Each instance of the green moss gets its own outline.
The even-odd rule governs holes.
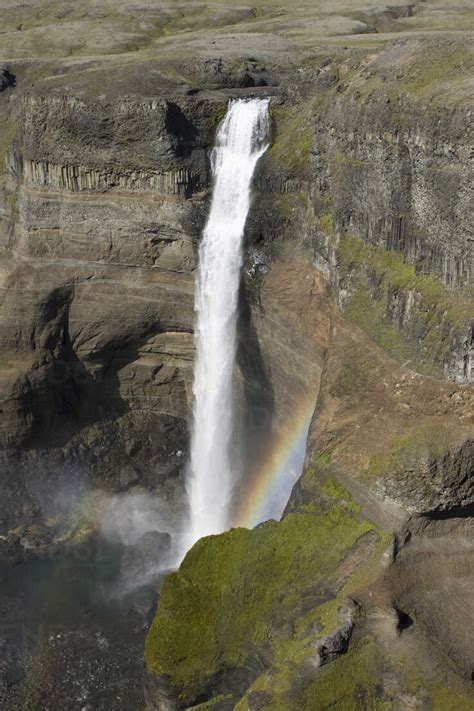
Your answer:
[[[313,458],[311,462],[306,465],[304,475],[300,480],[299,485],[304,496],[304,501],[302,502],[296,499],[291,499],[288,505],[288,510],[292,512],[307,513],[319,513],[326,508],[322,504],[320,496],[321,490],[321,482],[323,482],[331,476],[331,451],[324,451],[316,454]],[[342,501],[344,497],[338,497]]]
[[[309,642],[314,635],[308,636],[308,631],[317,625],[320,630],[316,637],[321,638],[327,635],[338,625],[338,611],[346,598],[373,582],[379,573],[379,562],[382,555],[390,543],[392,534],[373,528],[374,532],[378,534],[378,542],[372,553],[364,562],[350,577],[340,589],[335,597],[316,607],[300,619],[296,625],[296,629],[300,639]],[[352,503],[353,508],[357,506],[353,501]]]
[[[319,196],[319,209],[317,210],[320,229],[321,227],[325,234],[332,237],[334,233],[333,207],[330,193],[324,193]],[[321,154],[321,159],[326,161],[326,156]]]
[[[351,359],[344,361],[338,374],[337,380],[331,389],[331,395],[335,397],[343,397],[354,396],[366,390],[370,380],[370,373],[368,364],[358,363]]]
[[[403,678],[404,687],[410,692],[416,694],[422,690],[424,686],[424,680],[420,670],[418,667],[414,667],[410,665],[409,669],[404,673]],[[406,662],[406,658],[401,658],[401,665],[405,666]]]
[[[231,701],[233,697],[231,694],[220,694],[211,700],[207,702],[193,706],[192,709],[194,711],[208,711],[208,710],[216,707],[217,705],[227,701]]]
[[[444,81],[452,81],[453,75],[469,74],[473,66],[472,57],[472,53],[468,47],[461,47],[453,45],[451,48],[447,47],[443,47],[443,52],[436,53],[436,61],[426,62],[417,62],[410,73],[405,78],[402,89],[415,96],[423,96],[433,91],[435,87]]]
[[[325,451],[320,453],[314,458],[314,465],[319,469],[321,469],[325,467],[330,464],[331,460],[331,452],[329,451]]]
[[[276,201],[280,215],[284,221],[287,223],[295,219],[295,214],[301,211],[306,211],[311,206],[308,193],[304,192],[300,192],[296,193],[291,193],[279,195]]]
[[[470,98],[463,85],[473,73],[473,60],[471,48],[461,40],[459,42],[441,43],[427,42],[420,46],[419,51],[405,62],[402,70],[388,81],[385,73],[374,73],[369,77],[363,75],[353,81],[352,86],[357,93],[358,100],[363,101],[369,94],[376,93],[383,94],[395,107],[394,122],[403,125],[406,116],[396,108],[400,96],[407,95],[411,102],[424,102],[429,99],[430,105],[444,107],[462,104]]]
[[[6,158],[9,150],[13,142],[16,132],[16,123],[9,121],[2,124],[0,132],[0,175],[4,173],[6,168]]]
[[[467,711],[473,708],[473,700],[460,680],[452,674],[443,678],[440,674],[435,678],[427,678],[416,664],[410,663],[410,666],[403,676],[403,687],[408,692],[429,700],[433,711]]]
[[[410,433],[393,439],[384,453],[376,453],[371,456],[366,473],[367,477],[372,478],[388,473],[406,469],[421,459],[429,460],[438,458],[449,449],[452,437],[444,425],[436,421],[424,421],[418,426],[413,428]]]
[[[249,709],[246,699],[251,691],[265,691],[271,695],[271,701],[262,707],[263,711],[273,711],[281,709],[296,708],[300,711],[314,711],[332,709],[339,711],[367,711],[389,711],[398,708],[400,695],[412,695],[418,705],[438,711],[466,711],[472,708],[472,695],[454,674],[448,673],[442,677],[428,678],[417,665],[417,659],[410,654],[409,660],[395,648],[382,650],[375,638],[368,636],[352,642],[347,653],[313,672],[311,682],[302,683],[301,665],[309,648],[301,644],[297,655],[291,650],[281,665],[272,668],[271,675],[267,672],[258,678],[237,708],[242,711]],[[383,682],[386,677],[398,679],[399,687],[393,698]],[[402,672],[407,664],[410,671]]]
[[[184,685],[210,676],[222,669],[244,665],[255,647],[278,647],[281,635],[287,639],[285,628],[292,616],[297,616],[308,589],[323,596],[327,580],[331,579],[339,563],[360,537],[374,528],[371,523],[359,519],[358,513],[345,506],[338,506],[334,506],[322,515],[290,514],[280,523],[268,522],[252,530],[238,529],[199,541],[187,555],[179,571],[168,576],[163,586],[158,610],[146,642],[146,658],[149,669],[155,674],[168,676],[176,685]]]
[[[345,506],[355,513],[361,513],[361,507],[355,502],[353,500],[348,491],[336,481],[333,479],[329,479],[321,485],[321,490],[326,494],[342,503]]]
[[[227,110],[227,104],[214,104],[209,120],[210,127],[214,129],[219,125],[224,118],[226,114]]]
[[[340,485],[334,480],[330,479],[325,482],[321,487],[323,492],[334,498],[341,500],[345,500],[347,496],[348,492]]]
[[[301,708],[299,703],[295,704],[295,692],[299,697],[301,685],[301,668],[314,646],[315,639],[325,636],[338,625],[338,611],[348,595],[352,595],[357,590],[370,584],[377,577],[380,557],[387,546],[391,536],[379,533],[380,537],[377,546],[339,590],[336,596],[324,603],[316,606],[297,620],[293,634],[273,639],[273,662],[271,668],[255,680],[243,700],[253,691],[266,691],[272,700],[262,708],[266,711],[275,711],[279,709],[285,711],[289,708]],[[346,491],[333,482],[328,484],[328,491],[348,498],[348,503],[356,506]],[[237,707],[243,711],[248,706]]]
[[[386,303],[380,298],[375,300],[371,289],[360,281],[355,287],[345,308],[345,316],[364,330],[378,345],[402,362],[418,358],[418,351],[415,345],[408,342],[398,327],[387,318]]]
[[[327,451],[320,452],[315,455],[309,465],[306,467],[304,479],[301,481],[318,481],[323,477],[321,477],[327,470],[330,465],[331,459],[331,452],[326,450]]]
[[[376,711],[393,708],[392,704],[383,701],[380,697],[380,690],[377,684],[377,680],[382,674],[385,662],[376,643],[370,639],[363,639],[351,647],[348,653],[320,669],[317,680],[309,684],[304,690],[300,696],[298,707],[302,711],[317,711],[330,708],[339,711],[365,711],[369,709]]]
[[[439,678],[426,684],[428,698],[431,700],[433,711],[472,711],[474,704],[474,699],[458,681],[453,678],[448,680],[448,679]]]
[[[324,213],[319,216],[319,220],[322,228],[326,234],[332,234],[334,230],[333,218],[331,213]]]
[[[307,685],[301,694],[297,706],[302,711],[317,711],[330,708],[338,711],[359,710],[383,711],[398,708],[398,701],[387,698],[382,689],[382,680],[385,674],[399,674],[405,663],[398,654],[383,653],[373,638],[367,637],[352,644],[348,652],[331,663],[320,668],[317,679]],[[428,704],[433,711],[467,711],[473,708],[473,699],[459,679],[453,675],[439,676],[433,679],[428,678],[422,673],[415,660],[410,660],[410,669],[400,679],[402,693],[413,695],[424,708]]]
[[[366,166],[366,162],[343,154],[339,152],[333,152],[330,156],[329,161],[331,165],[332,172],[339,170],[344,171],[347,167],[356,168],[362,169]]]
[[[313,133],[311,123],[311,113],[303,105],[294,108],[282,107],[274,107],[271,113],[272,122],[274,129],[274,140],[268,153],[275,162],[283,169],[295,173],[300,173],[309,168],[313,145]]]
[[[342,280],[347,284],[350,295],[345,307],[346,316],[360,327],[383,348],[401,361],[414,361],[421,371],[433,375],[441,374],[445,363],[454,345],[466,332],[469,312],[467,298],[449,292],[436,276],[417,274],[413,265],[406,263],[401,254],[368,244],[361,239],[352,235],[345,235],[338,246],[338,259]],[[410,294],[415,296],[412,308],[403,329],[388,317],[388,304],[393,294],[404,295]],[[347,376],[346,385],[351,380]]]

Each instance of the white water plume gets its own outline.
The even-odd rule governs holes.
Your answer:
[[[236,349],[236,325],[240,276],[243,259],[243,235],[250,204],[252,177],[258,160],[266,150],[269,124],[268,111],[269,98],[231,101],[224,120],[219,127],[212,155],[212,165],[214,184],[210,211],[200,247],[195,299],[197,352],[194,379],[194,401],[191,458],[188,480],[190,519],[185,544],[186,549],[203,536],[224,531],[229,525],[229,516],[235,479],[229,454],[233,423],[232,400],[232,383]]]

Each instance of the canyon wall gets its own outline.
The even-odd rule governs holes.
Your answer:
[[[192,110],[193,124],[172,100],[152,100],[85,102],[70,96],[50,97],[40,92],[14,100],[10,118],[16,122],[15,137],[4,157],[2,227],[2,388],[3,392],[2,445],[6,475],[2,482],[9,505],[3,512],[7,525],[20,524],[23,510],[30,498],[32,507],[39,506],[31,487],[31,471],[42,472],[43,483],[36,482],[33,488],[67,486],[76,478],[79,486],[94,486],[94,478],[115,489],[143,483],[153,486],[175,475],[184,462],[175,456],[186,448],[193,356],[193,272],[195,264],[195,241],[200,229],[208,177],[208,147],[213,131],[208,122],[209,106],[200,102]]]
[[[362,708],[383,701],[443,708],[443,689],[469,707],[466,679],[473,663],[472,643],[463,632],[472,625],[470,525],[473,507],[472,237],[468,220],[472,197],[467,77],[469,54],[465,39],[389,38],[385,45],[324,47],[309,61],[290,62],[288,45],[276,42],[281,65],[266,44],[267,61],[254,59],[255,37],[247,37],[248,56],[242,58],[242,37],[225,36],[224,46],[239,46],[238,57],[202,56],[162,64],[152,56],[104,67],[92,59],[40,71],[25,62],[1,70],[0,117],[5,128],[0,144],[0,275],[1,499],[2,553],[14,539],[31,552],[32,523],[41,541],[70,523],[58,491],[80,497],[85,490],[154,491],[179,510],[187,451],[193,363],[193,284],[197,245],[206,214],[210,184],[209,152],[229,98],[272,95],[272,146],[260,164],[248,230],[242,291],[236,396],[246,460],[252,466],[287,430],[304,403],[314,409],[304,475],[295,487],[282,524],[271,522],[251,531],[239,530],[197,543],[178,572],[168,577],[147,645],[147,691],[150,708],[183,708],[210,701],[219,709],[312,708],[340,697],[348,708]],[[447,602],[455,593],[458,607],[455,621]],[[418,586],[419,561],[430,587]],[[185,626],[176,624],[184,606],[189,614]],[[404,657],[412,668],[411,676],[400,670]]]
[[[245,290],[273,412],[274,431],[312,393],[315,403],[303,478],[295,485],[280,528],[271,522],[249,532],[231,531],[218,541],[203,540],[190,552],[180,570],[168,578],[147,643],[147,698],[152,708],[185,708],[208,701],[220,709],[326,708],[336,702],[343,708],[363,708],[384,701],[393,709],[409,702],[435,708],[444,703],[442,687],[466,709],[471,704],[468,687],[474,649],[463,631],[474,615],[469,594],[473,559],[469,535],[473,512],[472,271],[472,241],[467,218],[472,200],[469,136],[464,131],[471,110],[462,92],[458,104],[448,108],[437,98],[438,82],[410,86],[423,61],[435,51],[433,43],[395,42],[381,51],[354,63],[328,63],[302,71],[300,85],[282,85],[273,107],[274,140],[258,171],[254,206],[249,225]],[[334,298],[325,301],[312,286],[315,275]],[[456,597],[456,620],[447,612],[446,599]],[[447,658],[458,673],[445,675]],[[409,660],[410,673],[400,670],[401,659]],[[206,633],[205,655],[196,653]],[[173,622],[185,610],[184,625]]]

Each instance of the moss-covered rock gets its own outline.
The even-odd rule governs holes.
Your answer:
[[[299,699],[301,711],[321,711],[328,708],[333,708],[338,710],[349,709],[353,711],[365,711],[370,708],[376,711],[394,708],[390,702],[384,703],[378,682],[384,662],[383,657],[373,640],[366,639],[360,642],[352,647],[347,654],[321,669],[317,679],[309,683],[301,694]]]
[[[466,296],[451,294],[436,276],[418,274],[412,264],[408,264],[400,253],[368,244],[358,237],[346,233],[341,239],[337,252],[341,283],[344,292],[343,305],[346,316],[360,327],[385,350],[402,362],[409,361],[419,371],[434,375],[448,372],[457,377],[463,377],[456,369],[456,352],[466,340],[470,327],[470,302]]]
[[[422,706],[437,711],[468,711],[472,706],[472,698],[467,690],[453,675],[435,676],[428,676],[422,672],[415,659],[410,659],[410,664],[395,650],[384,650],[372,636],[366,636],[354,643],[347,653],[319,670],[315,679],[306,684],[298,699],[298,708],[302,711],[322,711],[329,708],[338,711],[394,711],[409,703],[414,708]]]
[[[209,120],[210,128],[215,129],[224,118],[226,114],[227,108],[227,103],[217,103],[213,106]]]
[[[5,172],[7,156],[14,139],[16,131],[16,126],[13,121],[9,121],[2,124],[2,129],[0,133],[0,176]]]
[[[164,583],[157,613],[146,642],[146,658],[149,671],[175,689],[175,697],[182,705],[223,692],[219,683],[225,678],[227,692],[236,681],[240,695],[269,663],[284,665],[288,655],[299,659],[309,653],[307,648],[316,628],[322,633],[325,628],[324,620],[333,622],[340,592],[347,581],[349,567],[343,565],[357,548],[370,544],[371,551],[380,537],[373,524],[361,517],[359,509],[342,489],[345,498],[339,498],[340,492],[335,485],[326,492],[332,505],[318,508],[314,514],[290,514],[281,522],[267,522],[253,530],[237,529],[199,541],[187,555],[179,571],[170,575]],[[231,670],[247,670],[247,675],[233,674]],[[323,606],[319,623],[317,609]],[[359,565],[367,563],[362,556]],[[328,607],[335,611],[329,615]]]
[[[281,106],[271,107],[270,112],[274,135],[269,155],[275,162],[278,167],[286,173],[300,175],[307,173],[310,163],[314,140],[312,125],[313,118],[310,106],[300,105],[296,107]]]

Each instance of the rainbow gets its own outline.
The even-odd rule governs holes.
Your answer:
[[[266,455],[260,463],[257,470],[250,479],[243,493],[234,517],[233,526],[240,527],[252,528],[259,523],[275,516],[275,512],[279,509],[278,518],[283,511],[292,488],[301,470],[301,454],[304,450],[308,431],[315,405],[315,400],[314,396],[301,402],[295,413],[288,420],[277,435],[273,439]],[[295,474],[294,470],[298,457],[300,461],[298,467],[299,471]]]

